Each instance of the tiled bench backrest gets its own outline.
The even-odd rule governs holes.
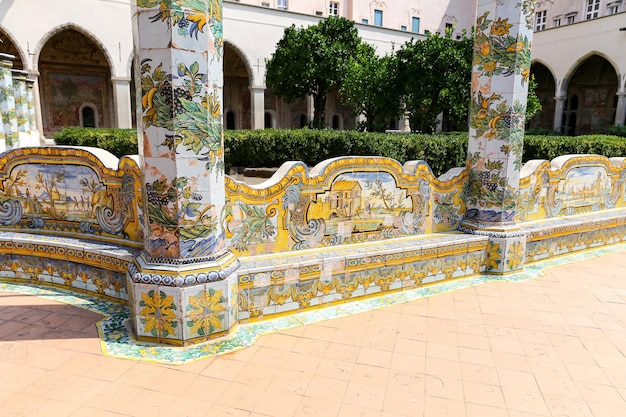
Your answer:
[[[379,157],[342,157],[325,161],[310,169],[300,162],[285,163],[270,179],[257,186],[250,186],[227,177],[225,182],[227,202],[223,225],[231,250],[242,257],[361,243],[456,230],[465,209],[463,194],[467,178],[466,169],[456,168],[436,179],[424,161],[411,161],[402,166],[395,160]]]
[[[37,147],[15,149],[3,154],[0,159],[0,231],[20,231],[44,235],[96,240],[122,246],[138,248],[142,247],[140,221],[140,171],[135,159],[126,156],[120,160],[106,151],[93,148]]]

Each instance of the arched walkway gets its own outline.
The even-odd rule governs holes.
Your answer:
[[[555,79],[550,69],[543,64],[538,62],[531,65],[531,73],[537,83],[536,94],[542,106],[542,110],[535,115],[531,120],[528,120],[528,128],[552,129],[553,125],[555,110],[555,102],[554,98],[556,93]]]
[[[15,56],[15,60],[13,62],[13,69],[24,70],[24,67],[21,53],[7,32],[0,28],[0,53],[9,54]]]
[[[566,87],[567,91],[563,123],[567,134],[574,135],[597,133],[605,131],[608,126],[614,124],[617,102],[618,80],[616,71],[611,63],[603,57],[596,55],[592,55],[579,64],[572,74]]]
[[[38,67],[40,74],[40,95],[46,98],[42,103],[43,132],[48,138],[56,131],[69,126],[81,126],[81,115],[80,111],[86,103],[90,103],[94,108],[94,113],[98,115],[98,127],[114,127],[113,106],[113,97],[111,85],[111,75],[109,63],[104,53],[98,44],[82,33],[73,28],[66,28],[51,36],[43,46],[39,56]]]
[[[247,64],[244,58],[238,49],[229,43],[224,42],[224,101],[223,106],[228,112],[233,113],[231,117],[234,124],[234,129],[252,129],[251,97],[250,94],[250,72]]]

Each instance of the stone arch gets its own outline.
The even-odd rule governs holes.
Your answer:
[[[541,128],[552,129],[555,110],[555,102],[554,98],[558,95],[557,88],[557,82],[553,72],[547,65],[540,61],[536,61],[531,63],[531,73],[534,78],[537,85],[535,92],[542,106],[542,110],[537,113],[533,118],[527,121],[529,128]]]
[[[574,73],[578,70],[581,65],[591,58],[595,56],[602,58],[608,62],[612,67],[617,75],[619,72],[618,70],[619,66],[610,56],[598,51],[590,51],[577,59],[571,66],[567,72],[565,76],[561,87],[563,92],[565,92],[572,77]]]
[[[250,129],[252,125],[251,96],[250,88],[252,76],[252,72],[246,56],[238,47],[229,42],[224,42],[224,57],[223,61],[224,81],[223,108],[232,111],[236,116],[236,125],[238,129]]]
[[[614,123],[617,100],[616,95],[619,88],[617,66],[607,57],[599,53],[590,53],[579,59],[569,72],[563,83],[562,90],[566,92],[567,99],[565,104],[564,113],[567,119],[574,115],[575,123],[564,119],[563,124],[568,130],[566,133],[573,135],[597,133],[603,132]],[[576,96],[577,108],[573,108],[573,100]]]
[[[111,58],[101,42],[84,30],[71,23],[54,28],[38,45],[35,53],[36,59],[33,67],[40,72],[39,83],[44,136],[49,136],[64,127],[81,125],[81,110],[84,103],[91,103],[95,108],[100,127],[115,127],[114,103],[111,79],[112,69]]]
[[[23,70],[28,71],[28,62],[27,57],[23,50],[19,46],[15,38],[6,30],[0,26],[0,38],[2,41],[0,44],[0,53],[10,54],[16,57],[13,63],[13,69]]]
[[[38,72],[39,68],[38,65],[41,58],[41,53],[45,45],[56,35],[67,30],[73,30],[81,34],[93,42],[104,55],[110,71],[114,68],[112,56],[106,46],[100,41],[98,37],[86,29],[73,23],[67,23],[58,26],[52,29],[47,33],[42,38],[37,44],[33,52],[34,59],[33,62],[33,70]]]

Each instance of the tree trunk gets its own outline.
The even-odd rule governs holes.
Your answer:
[[[325,108],[327,97],[326,92],[322,91],[314,95],[314,108],[313,127],[318,129],[325,128],[325,113],[326,109]]]

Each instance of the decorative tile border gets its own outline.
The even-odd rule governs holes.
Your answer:
[[[238,326],[229,337],[185,348],[159,345],[135,341],[129,329],[129,309],[123,305],[80,294],[73,294],[65,290],[47,288],[34,285],[25,285],[0,282],[0,291],[8,291],[37,296],[71,305],[104,315],[106,317],[97,323],[102,349],[105,355],[115,357],[161,363],[179,364],[216,355],[232,352],[252,345],[259,336],[299,326],[360,313],[374,309],[406,302],[438,294],[479,285],[491,281],[501,281],[518,282],[542,276],[544,269],[555,267],[608,254],[626,251],[626,243],[614,245],[544,260],[527,266],[523,271],[503,276],[491,275],[479,275],[410,290],[397,292],[377,297],[290,315],[278,318]]]

